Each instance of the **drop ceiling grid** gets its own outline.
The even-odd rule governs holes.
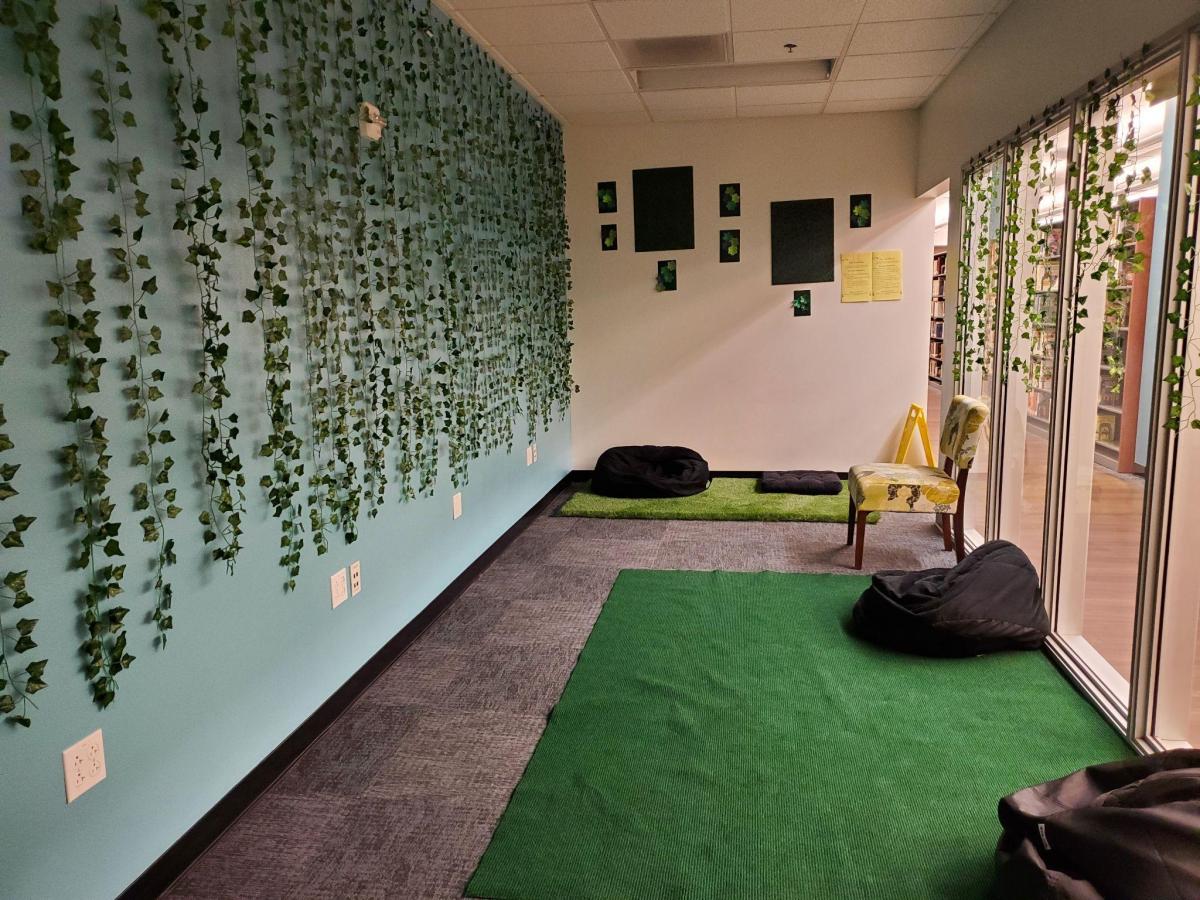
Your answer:
[[[745,62],[750,40],[758,44],[753,59],[767,61],[774,34],[781,51],[788,32],[813,39],[823,29],[827,49],[839,28],[844,30],[831,70],[819,112],[915,108],[929,96],[1012,0],[706,0],[634,0],[433,0],[550,111],[564,121],[592,123],[695,119],[701,112],[684,91],[675,105],[659,91],[650,103],[638,88],[634,71],[623,66],[615,44],[619,38],[689,34],[688,29],[674,27],[687,3],[696,4],[707,34],[723,17],[736,62]],[[769,114],[771,107],[812,110],[816,103],[799,104],[779,90],[777,102],[745,103],[740,89],[731,89],[733,117]],[[569,47],[589,58],[581,69],[549,49]],[[585,91],[578,90],[589,72],[603,71]],[[856,60],[853,77],[842,79],[847,58]],[[805,23],[774,27],[795,19],[792,9],[805,14]],[[729,118],[727,108],[712,108],[713,117]],[[559,61],[537,65],[527,60],[538,56]],[[623,19],[612,15],[628,3]],[[525,70],[507,55],[527,62]],[[853,52],[857,44],[870,52]],[[532,31],[534,40],[523,40]]]

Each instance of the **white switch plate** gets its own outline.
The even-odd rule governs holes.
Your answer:
[[[71,803],[81,795],[106,778],[106,770],[102,731],[98,729],[63,752],[63,760],[67,803]]]
[[[456,492],[453,496],[452,503],[452,507],[453,519],[457,519],[461,517],[462,513],[462,498],[461,493]]]
[[[351,596],[357,596],[360,592],[362,588],[361,577],[361,565],[360,561],[354,561],[349,568],[350,576],[350,588]]]
[[[531,445],[532,453],[532,462],[536,463],[538,460],[538,451],[536,443]]]
[[[348,599],[346,570],[343,568],[330,577],[330,583],[332,603],[332,607],[335,609]]]
[[[529,445],[526,449],[526,465],[528,466],[533,464],[534,460],[534,449],[533,445]]]

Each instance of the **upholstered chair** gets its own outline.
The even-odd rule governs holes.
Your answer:
[[[941,525],[945,550],[954,549],[958,560],[964,557],[964,507],[967,478],[982,436],[989,409],[984,403],[968,396],[958,394],[951,402],[941,433],[938,450],[946,458],[943,468],[884,463],[856,465],[849,470],[848,486],[851,500],[849,511],[847,544],[855,546],[855,569],[862,569],[867,517],[872,512],[892,512],[934,514]],[[953,540],[950,532],[953,519]]]

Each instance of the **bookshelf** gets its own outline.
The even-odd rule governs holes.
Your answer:
[[[946,261],[947,257],[946,248],[935,249],[933,260],[929,346],[928,376],[931,382],[941,384],[942,376],[945,314]]]
[[[1148,262],[1137,272],[1122,264],[1120,284],[1107,288],[1105,306],[1106,330],[1113,335],[1115,347],[1106,347],[1099,362],[1100,378],[1096,425],[1096,458],[1099,463],[1122,473],[1138,473],[1142,468],[1135,459],[1140,401],[1140,376],[1144,352],[1149,283]],[[1149,261],[1155,209],[1154,198],[1143,198],[1138,201],[1139,229],[1144,235],[1135,248]]]

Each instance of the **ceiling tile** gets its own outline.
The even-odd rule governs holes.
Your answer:
[[[809,103],[824,101],[829,91],[829,82],[820,83],[741,87],[736,88],[738,107],[783,104]]]
[[[922,97],[932,86],[935,80],[931,77],[903,78],[844,82],[839,80],[833,87],[829,96],[831,102],[849,100],[878,100],[899,98]]]
[[[652,112],[652,119],[657,122],[671,122],[709,120],[734,118],[736,114],[734,109],[732,105],[726,107],[710,109],[703,108],[666,110]]]
[[[569,118],[578,113],[622,112],[645,111],[637,95],[631,93],[625,94],[602,94],[546,95],[546,99],[557,109]]]
[[[525,76],[526,80],[541,94],[567,95],[590,94],[619,93],[633,92],[633,88],[625,74],[616,70],[585,72],[542,73]]]
[[[957,49],[969,41],[986,17],[980,16],[860,24],[856,30],[848,51],[850,55],[921,51],[945,49]]]
[[[752,31],[799,27],[809,27],[852,24],[857,22],[866,0],[842,0],[838,3],[827,0],[730,0],[734,31]]]
[[[997,5],[996,0],[867,0],[860,21],[867,22],[905,20],[974,15],[980,15],[992,12]],[[456,0],[459,7],[471,0]]]
[[[489,42],[496,45],[524,43],[540,44],[604,40],[605,35],[587,3],[571,4],[459,10],[459,14]]]
[[[813,103],[779,104],[767,106],[738,106],[738,118],[774,117],[817,114],[821,112],[826,104],[819,102]]]
[[[594,112],[576,113],[566,117],[568,124],[581,125],[619,125],[648,123],[650,119],[644,108],[637,111],[617,112]]]
[[[620,70],[620,65],[609,44],[604,41],[592,42],[552,44],[521,44],[496,46],[496,51],[503,56],[516,71],[526,74],[612,70]]]
[[[837,76],[839,81],[937,75],[945,71],[957,54],[957,50],[938,50],[907,53],[894,53],[845,57]]]
[[[851,30],[851,26],[830,26],[824,27],[783,29],[747,32],[735,32],[733,36],[735,61],[739,63],[831,58],[836,58],[841,54]],[[787,43],[796,44],[794,50],[790,54],[785,47]]]
[[[730,29],[728,0],[609,0],[602,2],[597,1],[595,7],[611,38],[618,40],[641,38],[654,38],[727,33]]]
[[[829,102],[823,110],[827,113],[841,113],[872,112],[894,110],[915,109],[921,102],[920,98],[903,98],[901,99],[860,100]]]
[[[734,107],[734,89],[727,87],[721,88],[709,88],[643,92],[641,96],[650,112],[657,117],[658,112],[686,109],[719,109],[728,108],[732,114]]]

